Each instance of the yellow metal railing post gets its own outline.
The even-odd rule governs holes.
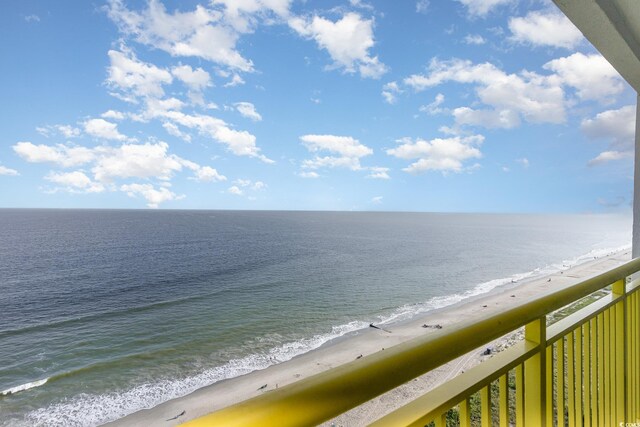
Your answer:
[[[525,426],[545,427],[546,423],[546,400],[545,398],[546,390],[546,319],[544,316],[525,325],[525,339],[538,345],[538,350],[536,354],[524,362],[525,386],[524,394],[525,400],[524,416]]]
[[[626,409],[627,407],[626,368],[626,297],[625,280],[623,279],[616,282],[612,285],[612,295],[620,300],[613,307],[615,310],[615,381],[615,402],[616,424],[627,421],[627,416]]]

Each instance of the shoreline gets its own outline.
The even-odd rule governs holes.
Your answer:
[[[332,340],[315,349],[278,364],[237,377],[227,379],[199,389],[185,396],[167,401],[149,409],[144,409],[103,425],[110,426],[142,426],[160,424],[173,426],[247,399],[351,361],[436,330],[422,325],[439,325],[443,328],[454,323],[462,317],[471,317],[499,310],[514,300],[525,299],[558,286],[573,283],[626,262],[630,259],[630,249],[626,249],[552,273],[499,286],[483,294],[472,296],[448,306],[432,310],[409,319],[381,325],[385,329],[366,328]],[[432,371],[339,416],[323,425],[365,425],[482,361],[487,357],[482,355],[483,348],[505,346],[509,337],[503,337]]]

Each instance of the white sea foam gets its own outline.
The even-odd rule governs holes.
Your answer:
[[[29,425],[44,426],[70,426],[79,427],[99,425],[125,416],[142,409],[150,408],[171,399],[184,396],[200,388],[220,381],[263,369],[275,364],[287,361],[298,355],[311,351],[332,340],[358,330],[368,327],[369,321],[356,320],[333,328],[329,332],[276,346],[263,354],[253,354],[242,358],[231,360],[223,365],[207,369],[196,375],[184,378],[163,380],[150,384],[143,384],[127,390],[98,395],[90,394],[81,394],[27,414],[26,419]],[[378,317],[377,324],[386,324],[409,319],[417,315],[454,304],[466,299],[486,293],[500,286],[544,275],[613,253],[629,249],[630,245],[615,248],[594,249],[588,253],[558,264],[554,264],[523,273],[481,283],[466,292],[432,298],[422,303],[402,306],[387,315]]]
[[[6,396],[37,387],[45,384],[50,378],[46,378],[44,379],[35,381],[19,385],[5,390],[0,392],[0,395]]]

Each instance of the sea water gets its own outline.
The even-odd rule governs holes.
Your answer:
[[[631,246],[631,217],[606,215],[533,215],[400,213],[193,211],[37,210],[0,209],[0,425],[95,426],[189,393],[204,386],[291,359],[338,337],[366,328],[370,323],[387,324],[454,303],[511,282],[548,272]]]

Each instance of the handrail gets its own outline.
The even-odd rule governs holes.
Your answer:
[[[467,319],[428,335],[416,338],[264,394],[228,407],[183,424],[190,427],[209,426],[228,426],[267,425],[290,426],[317,425],[407,382],[516,329],[538,320],[548,314],[613,283],[621,281],[640,270],[639,258],[575,284],[551,291],[518,303],[497,313]]]

